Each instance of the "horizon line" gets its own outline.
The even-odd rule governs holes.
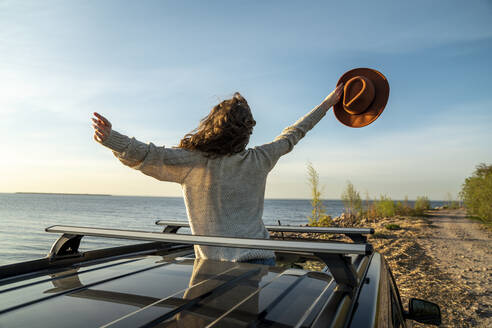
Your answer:
[[[111,194],[89,193],[75,193],[53,192],[24,192],[0,192],[0,194],[33,194],[58,195],[81,196],[100,196],[123,197],[143,197],[166,198],[183,198],[183,196],[167,196],[145,195],[123,195]],[[279,198],[274,197],[270,198],[265,198],[265,200],[311,200],[311,198]],[[342,199],[325,198],[321,200],[332,201],[342,201]],[[442,202],[447,202],[447,200],[429,199],[429,201]],[[391,199],[394,201],[404,201],[404,199]],[[416,199],[408,199],[408,201],[416,201]],[[370,199],[370,201],[374,201],[378,199]],[[367,201],[364,199],[360,199],[364,202]],[[458,199],[450,201],[459,201]]]

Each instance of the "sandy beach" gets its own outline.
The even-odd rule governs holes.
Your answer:
[[[492,268],[492,245],[491,232],[484,229],[479,222],[467,219],[465,210],[441,210],[437,211],[428,211],[426,217],[394,217],[381,219],[374,222],[363,222],[358,225],[375,228],[375,234],[368,239],[375,249],[384,255],[390,266],[399,288],[403,304],[408,304],[409,297],[419,298],[438,303],[442,312],[442,327],[492,327],[492,290],[491,286]],[[318,238],[335,238],[331,236],[309,235],[305,234],[301,236],[293,234],[289,237]],[[401,227],[395,231],[386,228],[390,223]],[[308,263],[314,269],[319,269],[317,263]],[[414,327],[425,327],[426,325],[414,323]]]

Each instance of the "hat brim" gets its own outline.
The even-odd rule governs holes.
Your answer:
[[[354,115],[347,112],[344,108],[341,100],[332,107],[336,118],[343,124],[347,126],[356,128],[365,126],[370,124],[380,116],[386,106],[389,96],[389,84],[386,78],[383,74],[376,70],[368,68],[357,68],[346,72],[342,76],[336,84],[345,83],[352,78],[358,76],[363,76],[371,80],[375,87],[375,98],[367,110],[363,113]],[[343,99],[343,94],[340,98]]]

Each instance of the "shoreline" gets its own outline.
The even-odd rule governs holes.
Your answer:
[[[80,193],[60,193],[40,192],[15,192],[15,194],[42,195],[60,195],[79,196],[114,196],[110,194],[100,194]]]
[[[161,198],[183,198],[183,195],[177,196],[167,196],[145,195],[126,195],[112,194],[74,193],[52,192],[32,192],[18,191],[16,192],[0,192],[0,194],[21,194],[44,195],[62,195],[85,196],[101,196],[124,197],[128,197]],[[309,198],[274,198],[265,198],[265,200],[284,201],[307,201],[311,202],[313,200]],[[344,201],[341,199],[326,198],[328,199],[320,199],[324,202],[342,202]],[[444,204],[448,201],[444,200],[438,200],[430,199],[430,202],[436,203],[440,203]],[[403,199],[394,199],[393,202],[403,202]],[[417,200],[409,199],[408,202],[413,203]],[[370,203],[372,203],[376,200],[370,200]]]

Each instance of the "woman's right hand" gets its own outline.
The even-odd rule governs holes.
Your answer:
[[[92,118],[93,123],[92,125],[94,129],[94,138],[97,142],[101,143],[105,141],[109,136],[111,132],[112,126],[110,122],[103,116],[96,112],[92,113],[95,117],[96,118]]]

